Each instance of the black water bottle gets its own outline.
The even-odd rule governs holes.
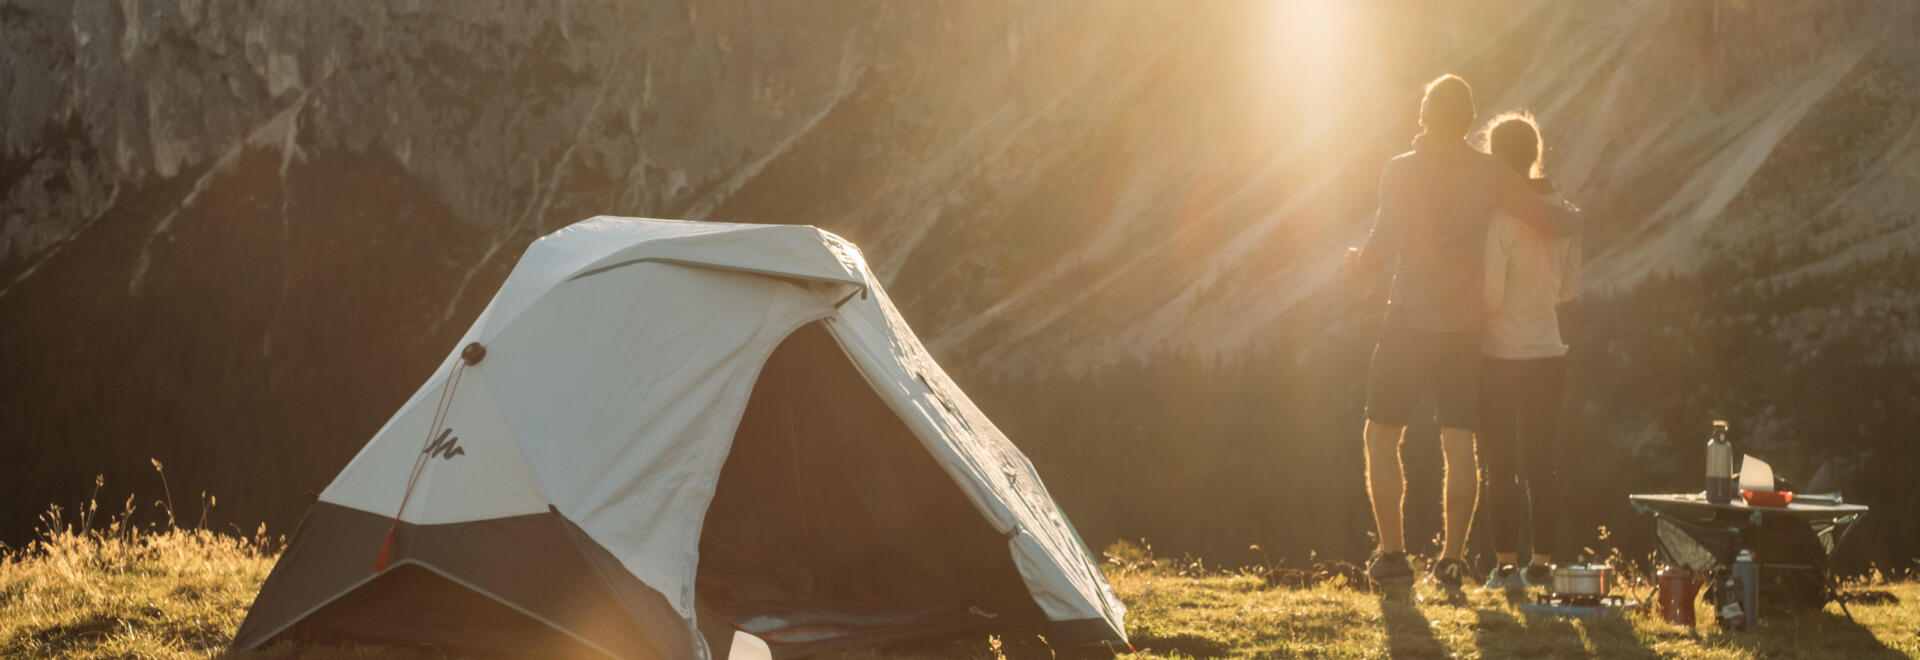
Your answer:
[[[1727,437],[1729,426],[1725,420],[1714,420],[1713,425],[1713,432],[1707,444],[1705,473],[1706,477],[1705,492],[1708,501],[1715,504],[1729,504],[1737,494],[1737,487],[1733,475],[1733,452]]]

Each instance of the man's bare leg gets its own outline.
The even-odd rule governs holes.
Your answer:
[[[1402,523],[1403,501],[1405,487],[1399,450],[1405,427],[1383,425],[1367,420],[1364,431],[1367,469],[1367,487],[1372,506],[1382,553],[1403,552],[1405,548]]]
[[[1442,558],[1461,559],[1463,555],[1477,502],[1479,479],[1473,432],[1461,429],[1442,428],[1441,439],[1445,466],[1444,509],[1445,532]]]

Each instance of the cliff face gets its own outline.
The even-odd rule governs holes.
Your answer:
[[[0,9],[0,48],[10,69],[0,96],[0,392],[6,470],[0,529],[16,537],[51,492],[63,501],[94,472],[151,493],[142,457],[167,460],[174,481],[228,495],[230,519],[286,524],[430,369],[534,237],[595,213],[817,224],[861,243],[936,355],[980,389],[1195,352],[1223,362],[1260,356],[1328,285],[1341,248],[1363,238],[1379,163],[1407,145],[1419,82],[1448,69],[1469,77],[1486,112],[1528,105],[1547,127],[1549,173],[1596,218],[1588,252],[1594,290],[1624,296],[1654,277],[1733,267],[1767,286],[1879,269],[1916,243],[1916,10],[1899,2],[1862,7],[1478,2],[1437,7],[1362,2],[1335,12],[1263,3],[746,3],[222,3],[182,2],[17,2]],[[1793,304],[1771,335],[1810,356],[1842,335],[1886,338],[1882,364],[1911,364],[1920,341],[1903,328],[1905,288],[1883,285],[1845,299]],[[1326,321],[1336,331],[1365,327],[1355,316]]]
[[[63,504],[96,471],[123,489],[154,490],[142,458],[155,455],[173,467],[172,481],[228,494],[227,516],[289,526],[304,492],[318,489],[411,389],[497,286],[528,240],[592,214],[811,222],[871,241],[878,256],[904,224],[939,225],[937,216],[894,217],[903,206],[961,195],[955,179],[1019,179],[1021,172],[988,172],[980,160],[1006,151],[1071,118],[1068,106],[1119,104],[1104,88],[1129,72],[1090,64],[1117,51],[1129,55],[1162,27],[1186,20],[1149,7],[1105,6],[1097,13],[985,3],[838,3],[828,7],[592,2],[547,5],[364,3],[270,5],[188,2],[60,3],[13,3],[0,10],[0,44],[10,65],[0,140],[0,318],[6,379],[0,427],[8,472],[6,499],[23,503],[0,514],[8,538],[23,534],[49,491]]]

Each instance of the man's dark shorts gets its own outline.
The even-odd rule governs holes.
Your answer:
[[[1443,428],[1474,430],[1478,427],[1480,337],[1478,331],[1444,332],[1410,329],[1398,314],[1389,313],[1370,365],[1366,406],[1366,418],[1375,423],[1390,426],[1407,426],[1411,422],[1422,391],[1430,392],[1434,399],[1439,425]]]

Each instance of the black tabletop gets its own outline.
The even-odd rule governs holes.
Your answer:
[[[1629,500],[1640,508],[1672,514],[1709,515],[1722,511],[1746,514],[1757,513],[1768,516],[1779,515],[1810,520],[1833,519],[1868,512],[1870,507],[1857,504],[1839,504],[1824,502],[1804,502],[1796,500],[1783,507],[1751,506],[1738,497],[1728,504],[1717,504],[1710,502],[1700,493],[1683,494],[1629,494]]]

